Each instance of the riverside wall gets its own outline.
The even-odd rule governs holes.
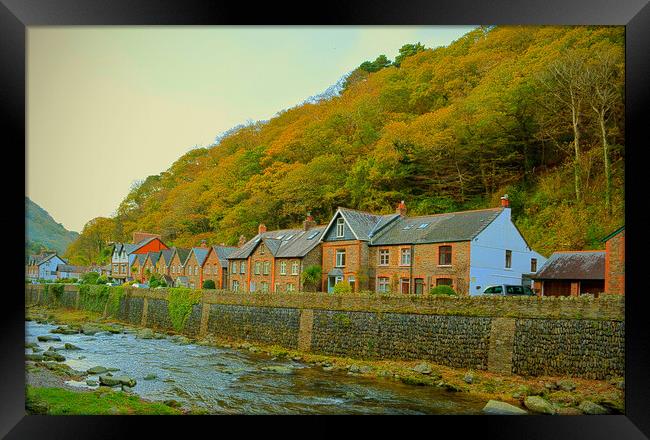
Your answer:
[[[145,289],[123,288],[113,307],[105,306],[103,312],[123,321],[163,331],[178,331],[196,337],[211,334],[224,339],[265,343],[321,354],[367,359],[427,360],[442,365],[526,376],[561,375],[598,379],[624,375],[624,296],[606,295],[596,299],[589,297],[464,297],[400,296],[369,294],[334,295],[319,293],[240,293],[216,290],[198,291],[196,303],[189,306],[181,329],[175,328],[171,314],[170,289]],[[93,301],[80,300],[79,286],[67,285],[55,293],[46,291],[42,285],[26,285],[26,306],[37,304],[70,308],[88,307]]]

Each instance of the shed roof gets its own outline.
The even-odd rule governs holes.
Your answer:
[[[532,279],[584,280],[604,280],[605,276],[605,251],[572,251],[570,252],[557,252],[553,253]]]
[[[623,231],[624,231],[625,227],[624,225],[623,225],[605,237],[601,239],[601,242],[605,242],[614,237]]]

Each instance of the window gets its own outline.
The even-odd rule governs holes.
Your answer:
[[[274,288],[274,292],[281,292],[281,290],[280,283],[275,283]]]
[[[265,255],[265,248],[262,244],[262,246],[260,246],[260,250],[259,254],[261,255]]]
[[[436,286],[443,286],[443,285],[451,287],[453,286],[453,280],[450,278],[438,278],[436,281]]]
[[[294,261],[292,264],[291,273],[293,275],[298,275],[299,265],[298,261]]]
[[[263,275],[267,275],[269,274],[269,270],[270,264],[268,261],[265,261],[263,264]]]
[[[286,290],[288,292],[293,292],[295,291],[295,287],[294,284],[289,283],[288,285],[287,283]]]
[[[379,265],[381,266],[385,266],[389,265],[389,250],[380,250],[379,253]]]
[[[506,286],[506,294],[511,295],[523,295],[524,293],[523,287],[521,286]]]
[[[336,267],[344,267],[345,265],[345,250],[343,249],[338,249],[340,250],[336,250]]]
[[[440,246],[439,249],[439,262],[438,264],[442,266],[447,266],[452,265],[452,246],[447,245],[445,246]]]
[[[280,274],[282,275],[286,275],[286,262],[284,261],[283,260],[280,264]]]
[[[255,262],[254,269],[254,273],[255,275],[259,275],[260,273],[260,262]]]
[[[407,248],[403,248],[405,249],[401,249],[401,252],[400,265],[410,265],[411,263],[411,250]]]
[[[537,270],[537,259],[535,258],[531,258],[531,272],[536,272]]]
[[[422,229],[426,228],[429,224],[430,223],[422,223],[424,224],[420,224],[418,227],[418,229]]]
[[[268,292],[268,283],[266,282],[261,282],[261,291],[264,292]]]
[[[356,285],[356,281],[354,276],[349,276],[348,278],[348,282],[351,287],[353,293],[354,291],[355,293]]]
[[[421,278],[417,278],[414,280],[415,284],[415,293],[418,294],[423,294],[424,290],[424,280]]]
[[[307,237],[307,240],[310,240],[316,237],[319,233],[317,230],[316,232],[314,232]]]
[[[194,275],[198,275],[198,267],[196,264],[194,267]]]
[[[211,273],[210,266],[206,266],[205,273],[206,274],[210,275],[209,274]]]
[[[337,221],[336,233],[336,237],[339,238],[345,237],[344,236],[344,224],[345,222],[343,218],[339,218]]]
[[[233,262],[231,265],[231,270],[233,274],[237,273],[237,266],[238,268],[237,262]]]
[[[240,264],[240,272],[241,274],[245,274],[245,263],[243,260]]]
[[[239,281],[237,280],[233,280],[232,283],[232,290],[234,291],[238,291],[239,289]]]
[[[252,292],[254,292],[256,289],[256,283],[253,281],[250,282],[250,287],[249,291]]]
[[[408,279],[401,279],[400,282],[401,289],[400,289],[403,294],[409,294],[410,292],[410,280]]]
[[[506,250],[505,253],[505,268],[511,268],[512,260],[512,251],[510,250]]]

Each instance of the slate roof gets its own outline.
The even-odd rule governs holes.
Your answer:
[[[56,270],[60,272],[65,272],[80,273],[85,272],[87,268],[82,266],[76,266],[65,264],[59,264]]]
[[[184,266],[190,253],[191,249],[181,248],[174,248],[175,253],[177,253],[181,262],[182,265]]]
[[[136,254],[136,257],[140,265],[143,265],[148,255],[149,254]]]
[[[319,244],[319,241],[325,229],[325,226],[315,226],[306,231],[302,228],[271,231],[259,234],[254,237],[240,248],[236,248],[226,259],[245,259],[249,257],[257,246],[258,243],[263,240],[274,257],[279,258],[299,258],[303,257],[315,247]]]
[[[624,231],[625,227],[624,225],[623,225],[605,237],[601,239],[601,242],[605,242],[619,234],[620,232]]]
[[[414,217],[402,217],[391,223],[385,228],[372,237],[370,245],[415,244],[445,242],[468,241],[474,238],[502,212],[504,208],[493,208],[480,210],[456,212]]]
[[[533,279],[583,280],[604,280],[605,276],[605,251],[576,251],[572,252],[554,252],[545,263],[533,277]]]
[[[193,247],[190,252],[190,253],[194,253],[196,259],[199,266],[202,267],[204,262],[209,250],[208,248],[197,247]],[[187,258],[189,259],[189,254]]]
[[[164,265],[169,266],[173,257],[174,251],[173,249],[168,249],[166,250],[162,250],[161,252],[161,256],[163,259]]]
[[[339,207],[338,210],[344,218],[359,240],[369,241],[374,234],[391,221],[399,216],[398,214],[378,215],[368,213],[347,208]]]
[[[215,252],[219,260],[222,267],[227,269],[228,265],[227,260],[228,256],[238,249],[237,247],[217,246],[212,246],[213,251]]]
[[[153,265],[156,265],[161,255],[161,252],[159,251],[155,251],[157,252],[149,252],[148,254],[151,261]]]
[[[39,266],[44,263],[55,257],[59,256],[55,253],[50,253],[48,254],[41,254],[30,257],[29,265],[35,265]],[[63,261],[65,261],[60,256],[59,258]]]

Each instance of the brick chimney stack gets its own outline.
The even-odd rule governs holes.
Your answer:
[[[258,234],[262,234],[266,232],[267,230],[266,226],[262,223],[258,226]]]
[[[202,241],[201,239],[200,247],[203,248],[208,248],[207,243],[205,239],[203,239]]]
[[[238,243],[238,247],[242,247],[247,241],[245,236],[244,235],[240,235],[239,241]]]
[[[397,206],[396,210],[396,214],[398,214],[403,217],[404,216],[405,216],[407,212],[407,208],[405,203],[403,199]]]
[[[509,203],[508,194],[505,194],[505,195],[501,197],[501,206],[504,208],[509,208]]]
[[[303,227],[304,231],[307,231],[313,227],[316,226],[316,222],[314,220],[313,216],[309,213],[308,212],[306,219],[303,223]]]

